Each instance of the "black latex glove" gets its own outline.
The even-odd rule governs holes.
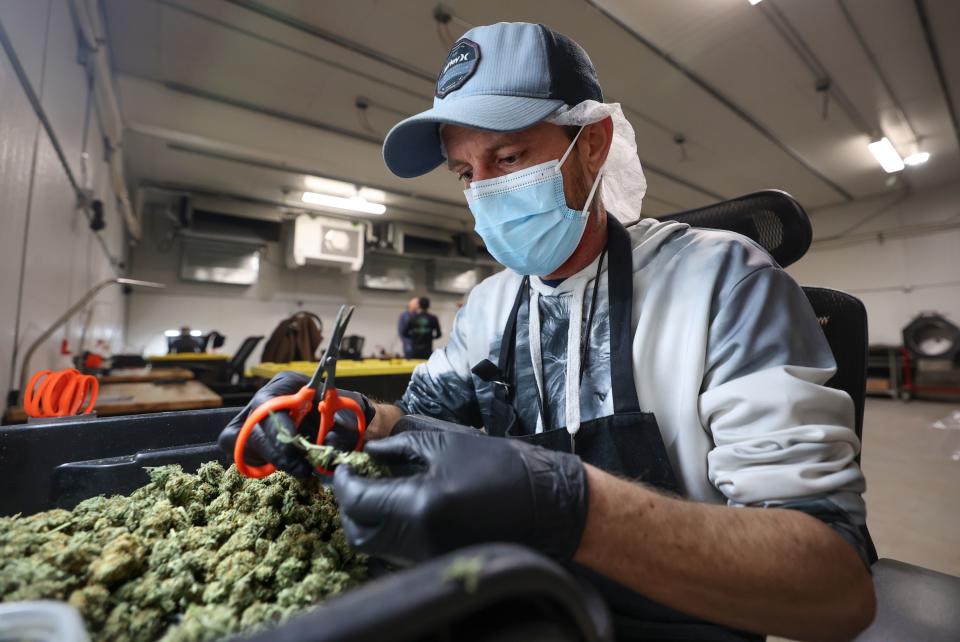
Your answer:
[[[402,562],[416,562],[471,544],[493,541],[506,541],[524,544],[560,560],[570,559],[578,548],[586,518],[588,502],[586,473],[579,457],[504,438],[489,437],[479,431],[419,417],[405,417],[396,425],[392,437],[367,443],[365,451],[379,463],[389,467],[392,477],[371,479],[355,475],[345,466],[338,467],[334,475],[334,490],[339,504],[343,528],[351,545],[367,553]]]
[[[285,430],[290,434],[302,434],[312,442],[318,437],[320,417],[316,407],[320,400],[319,395],[314,401],[312,409],[304,418],[299,428],[295,428],[289,414],[285,412],[274,413],[269,420],[257,425],[250,434],[245,452],[245,459],[248,464],[259,465],[269,462],[279,469],[299,477],[306,477],[312,474],[313,468],[305,459],[303,451],[293,444],[280,442],[277,437],[278,430]],[[293,372],[280,372],[259,390],[241,412],[231,420],[219,435],[218,445],[232,457],[236,439],[248,415],[259,405],[275,397],[297,393],[310,379],[304,375]],[[325,437],[324,444],[343,450],[354,450],[358,437],[356,417],[351,411],[341,410],[336,413],[334,425]],[[375,407],[364,395],[355,392],[338,389],[338,394],[355,400],[364,412],[368,426],[375,416]]]

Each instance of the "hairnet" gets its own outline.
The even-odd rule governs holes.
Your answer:
[[[602,183],[600,189],[602,201],[606,210],[622,222],[627,223],[640,219],[642,200],[646,192],[647,184],[638,155],[634,130],[624,115],[620,103],[601,103],[594,100],[586,100],[574,106],[564,105],[545,120],[553,124],[564,126],[582,126],[598,122],[610,116],[613,124],[613,138],[604,167]]]

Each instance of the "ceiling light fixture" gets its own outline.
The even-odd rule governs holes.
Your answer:
[[[755,5],[759,4],[762,0],[748,0],[751,5]]]
[[[913,166],[920,165],[925,163],[929,160],[930,156],[930,152],[917,152],[910,155],[903,159],[903,162],[907,165]]]
[[[308,191],[345,197],[349,197],[357,195],[357,189],[355,185],[351,183],[343,181],[313,176],[305,176],[303,182],[303,187]]]
[[[884,137],[879,140],[873,142],[868,145],[870,151],[881,166],[887,173],[893,173],[903,170],[905,166],[903,160],[888,138]]]
[[[301,199],[304,203],[315,205],[376,215],[381,215],[385,213],[386,208],[383,204],[371,202],[358,196],[354,196],[347,198],[312,192],[303,192]]]

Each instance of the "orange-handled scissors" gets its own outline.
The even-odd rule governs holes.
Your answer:
[[[309,382],[295,394],[276,397],[258,406],[247,418],[238,435],[234,450],[234,461],[239,472],[247,477],[260,478],[272,474],[277,468],[271,463],[256,466],[247,464],[243,458],[248,438],[255,427],[273,412],[288,412],[295,426],[299,426],[310,411],[319,387],[321,399],[317,407],[320,415],[320,424],[316,444],[322,444],[327,434],[334,425],[336,411],[347,410],[356,414],[357,421],[358,439],[354,450],[359,451],[363,447],[366,425],[365,415],[359,404],[352,399],[339,396],[336,387],[336,368],[340,346],[346,327],[356,306],[341,306],[327,349]],[[333,472],[317,466],[318,472],[328,475]]]

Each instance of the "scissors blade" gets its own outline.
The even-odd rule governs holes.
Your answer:
[[[342,306],[336,320],[327,349],[324,355],[324,362],[330,357],[337,358],[339,355],[340,346],[347,326],[355,309],[355,306]]]
[[[355,309],[355,306],[342,305],[338,313],[327,348],[323,355],[316,371],[309,384],[316,389],[320,387],[320,379],[321,373],[327,374],[323,381],[323,393],[327,388],[327,381],[332,380],[330,368],[335,367],[335,363],[339,355],[340,346],[347,326]]]
[[[315,390],[319,389],[322,380],[322,376],[326,369],[325,366],[325,359],[322,359],[318,364],[314,372],[307,385],[307,387],[312,388]]]

